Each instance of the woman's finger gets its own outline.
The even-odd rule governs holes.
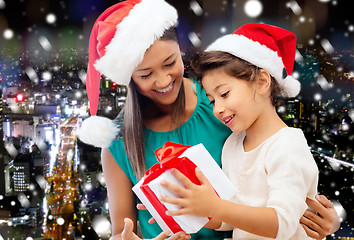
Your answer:
[[[133,233],[134,228],[134,224],[132,220],[128,218],[125,218],[124,221],[124,228],[121,234],[122,239],[127,240],[134,240],[138,239],[134,232]]]
[[[137,209],[140,210],[147,210],[147,209],[144,204],[137,204]]]
[[[150,218],[148,221],[149,224],[152,224],[156,222],[157,221],[153,218]]]
[[[319,237],[320,237],[318,233],[309,228],[304,224],[301,224],[305,231],[308,236],[315,239],[319,239]]]
[[[320,204],[321,203],[324,207],[328,208],[332,208],[333,207],[333,203],[327,199],[324,195],[317,195],[316,198]]]
[[[171,231],[166,230],[161,233],[155,238],[153,239],[156,240],[164,240],[169,236],[170,232]]]
[[[323,213],[326,213],[326,208],[321,204],[320,203],[309,198],[306,198],[306,204],[322,216]]]
[[[303,216],[311,221],[315,224],[315,222],[317,226],[321,226],[319,225],[323,224],[323,220],[324,221],[322,217],[313,212],[309,210],[306,210]]]
[[[318,225],[315,221],[311,220],[316,217],[316,214],[315,214],[311,212],[305,212],[305,214],[300,219],[300,223],[304,224],[305,225],[309,228],[318,233],[321,229],[320,225]]]
[[[173,235],[169,238],[167,239],[170,240],[182,240],[189,239],[190,237],[190,235],[183,232],[179,232]]]

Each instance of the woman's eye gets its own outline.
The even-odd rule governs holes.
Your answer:
[[[165,67],[169,67],[174,65],[176,62],[176,58],[174,61],[169,64],[166,64]]]
[[[226,92],[222,94],[221,93],[221,97],[227,97],[229,93],[229,91]]]
[[[149,74],[140,76],[142,79],[146,79],[153,74],[152,73],[151,71]]]

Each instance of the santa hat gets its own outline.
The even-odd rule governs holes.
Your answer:
[[[128,85],[131,79],[132,74],[135,69],[141,62],[147,49],[158,39],[163,36],[164,32],[177,24],[177,13],[176,9],[163,0],[129,0],[119,3],[105,10],[98,18],[94,24],[91,32],[89,46],[89,60],[87,72],[86,86],[87,94],[89,99],[90,111],[91,116],[83,122],[78,134],[79,139],[88,144],[100,147],[108,147],[117,134],[118,130],[114,125],[112,121],[106,118],[96,116],[98,106],[101,75],[102,74],[119,85]]]
[[[256,66],[264,69],[268,71],[270,75],[274,77],[278,82],[284,93],[288,97],[295,97],[300,91],[301,86],[299,82],[291,76],[295,59],[296,47],[296,35],[289,31],[275,26],[258,23],[250,23],[242,26],[233,33],[222,37],[218,39],[208,47],[205,51],[222,51],[227,52],[244,60]]]

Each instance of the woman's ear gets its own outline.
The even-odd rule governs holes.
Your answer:
[[[271,77],[267,70],[261,69],[260,68],[260,73],[259,77],[257,81],[257,93],[260,95],[264,95],[269,92],[269,90],[271,86]]]

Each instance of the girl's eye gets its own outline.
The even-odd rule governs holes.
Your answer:
[[[151,71],[149,74],[140,76],[142,79],[146,79],[153,74],[152,73]]]
[[[216,104],[215,103],[215,100],[211,100],[210,103],[212,105]]]
[[[169,64],[166,64],[165,67],[169,67],[173,66],[176,62],[176,58],[174,61]]]
[[[221,97],[223,97],[224,98],[228,96],[229,92],[228,90],[227,92],[226,92],[222,94],[221,93]]]

